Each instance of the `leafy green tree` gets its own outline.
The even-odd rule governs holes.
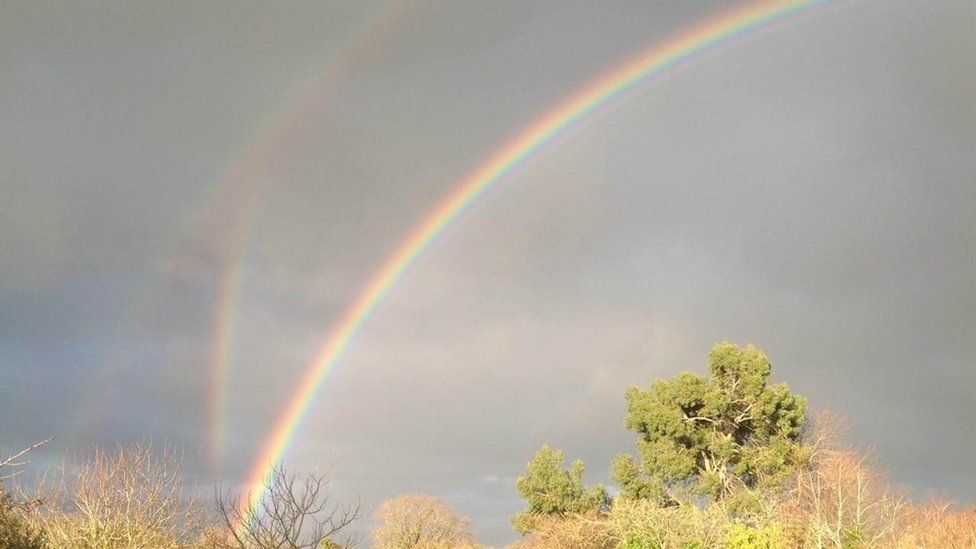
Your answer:
[[[613,464],[612,478],[620,485],[623,497],[639,499],[655,499],[662,503],[673,502],[677,492],[722,499],[734,494],[743,494],[740,488],[767,487],[782,479],[795,465],[806,460],[806,450],[801,443],[801,430],[807,406],[806,399],[792,393],[786,384],[769,385],[771,363],[763,352],[751,346],[743,348],[731,343],[715,345],[709,356],[710,378],[684,372],[667,381],[657,380],[647,391],[632,387],[626,394],[628,414],[624,425],[638,434],[638,459],[626,454],[618,455]]]
[[[611,501],[605,488],[598,484],[591,488],[584,486],[582,480],[585,466],[581,460],[576,460],[568,471],[563,468],[564,457],[563,452],[544,445],[527,465],[526,474],[517,479],[516,484],[518,492],[528,502],[528,508],[512,518],[511,522],[516,531],[524,533],[532,530],[537,518],[541,516],[564,516],[568,514],[605,510]]]

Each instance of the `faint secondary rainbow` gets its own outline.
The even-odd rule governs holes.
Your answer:
[[[408,268],[448,225],[466,210],[493,185],[569,127],[624,92],[707,49],[775,22],[797,15],[831,0],[803,0],[766,2],[738,9],[684,33],[635,57],[584,88],[531,124],[509,141],[464,179],[400,244],[342,316],[322,346],[314,362],[304,375],[298,388],[275,423],[271,434],[254,463],[247,481],[251,509],[258,509],[263,495],[262,485],[271,467],[279,462],[326,375],[341,357],[363,324]]]
[[[335,53],[318,64],[312,72],[315,76],[291,93],[281,108],[267,114],[249,142],[244,146],[211,192],[206,204],[212,206],[233,198],[231,218],[219,231],[210,226],[208,232],[224,233],[226,240],[222,245],[222,259],[216,287],[209,368],[211,375],[211,393],[209,401],[209,451],[212,468],[219,468],[225,444],[227,424],[226,413],[230,369],[237,322],[246,251],[260,192],[273,172],[270,167],[279,148],[288,142],[291,134],[299,131],[303,124],[325,101],[328,92],[338,81],[346,76],[353,65],[373,52],[411,4],[393,1],[369,15],[364,23]]]
[[[183,279],[198,281],[201,276],[214,281],[214,300],[207,367],[210,375],[207,404],[208,454],[211,466],[216,470],[225,444],[227,387],[249,236],[259,204],[257,198],[273,174],[273,162],[279,158],[278,152],[321,106],[329,90],[358,62],[383,45],[401,17],[408,12],[414,2],[390,0],[365,12],[360,22],[333,54],[318,59],[289,90],[280,107],[266,113],[235,149],[235,153],[208,185],[204,185],[176,227],[175,235],[166,241],[148,264],[129,306],[117,322],[121,331],[132,329],[159,307],[160,289],[168,281]],[[73,418],[74,426],[70,431],[71,440],[81,440],[97,422],[103,388],[110,374],[109,365],[116,363],[118,356],[106,356],[99,371],[88,380],[84,398]]]
[[[225,423],[224,418],[228,391],[227,380],[231,362],[240,295],[244,277],[245,254],[261,189],[259,183],[246,186],[247,191],[228,229],[228,242],[225,249],[225,258],[217,282],[214,305],[210,365],[211,374],[210,425],[211,434],[210,449],[211,465],[218,474],[222,462],[225,439]]]

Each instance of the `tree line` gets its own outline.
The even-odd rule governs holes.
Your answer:
[[[577,461],[565,469],[563,452],[543,445],[515,484],[528,506],[511,520],[513,527],[525,536],[517,546],[523,549],[549,547],[589,549],[728,548],[743,549],[917,547],[976,547],[976,509],[959,510],[941,500],[918,505],[890,485],[873,457],[844,442],[842,422],[827,412],[809,419],[807,401],[783,383],[771,384],[772,363],[764,352],[753,347],[720,342],[708,354],[708,376],[686,373],[653,382],[648,389],[632,388],[626,392],[627,413],[623,426],[637,434],[637,455],[622,454],[613,459],[611,477],[617,488],[613,497],[602,485],[586,486],[583,482],[584,463]]]
[[[765,549],[800,547],[851,549],[879,547],[976,547],[976,512],[936,499],[919,505],[889,484],[873,456],[845,443],[841,421],[826,413],[809,418],[808,402],[783,383],[771,383],[772,364],[766,354],[753,347],[721,342],[708,355],[708,376],[686,373],[626,391],[625,427],[636,434],[636,454],[620,454],[611,462],[611,487],[584,484],[585,463],[578,460],[566,467],[563,452],[543,444],[514,485],[526,508],[511,518],[512,527],[522,536],[513,548],[624,549],[702,548]],[[378,548],[480,548],[468,521],[442,501],[430,495],[404,495],[378,505],[369,538],[357,534],[352,526],[366,515],[359,501],[334,503],[328,472],[299,474],[278,466],[267,476],[257,508],[251,509],[249,494],[218,490],[206,498],[183,483],[181,455],[170,447],[158,452],[146,444],[94,451],[80,466],[42,476],[28,491],[15,484],[27,465],[27,455],[42,442],[0,458],[0,548],[23,549],[69,548],[90,549],[132,548],[195,549],[345,548],[368,544]]]

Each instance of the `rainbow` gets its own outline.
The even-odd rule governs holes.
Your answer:
[[[262,185],[253,183],[246,187],[247,192],[242,205],[228,230],[229,241],[216,289],[213,320],[210,364],[212,396],[209,400],[210,435],[210,464],[218,474],[222,462],[225,433],[225,423],[224,419],[228,389],[227,382],[230,368],[239,303],[244,277],[245,254]]]
[[[326,376],[348,348],[351,341],[378,305],[421,253],[431,245],[442,231],[467,210],[490,188],[545,145],[586,116],[626,91],[714,46],[759,29],[766,25],[796,16],[830,0],[768,1],[738,9],[684,33],[639,55],[585,87],[527,127],[498,150],[464,179],[399,245],[344,313],[322,346],[310,368],[304,374],[297,390],[275,422],[272,432],[254,462],[247,480],[250,510],[257,509],[264,495],[263,484],[270,470],[282,457]]]
[[[248,134],[210,184],[203,187],[178,224],[178,230],[148,266],[129,306],[118,324],[123,329],[132,326],[141,315],[152,308],[154,294],[168,277],[179,277],[196,270],[194,255],[202,242],[209,255],[214,255],[216,265],[211,340],[207,368],[210,374],[207,419],[210,466],[219,469],[225,438],[228,383],[241,289],[244,278],[244,260],[255,215],[259,209],[258,198],[270,176],[270,167],[281,146],[297,135],[326,98],[326,92],[341,82],[355,64],[383,46],[399,21],[413,8],[413,2],[391,0],[366,11],[357,26],[331,55],[317,59],[303,74],[313,74],[290,86],[281,107],[265,114]],[[74,427],[69,430],[72,440],[79,440],[97,420],[100,391],[108,375],[108,365],[115,361],[115,357],[106,357],[99,371],[89,379],[85,398],[74,417]]]
[[[227,194],[232,190],[237,200],[236,215],[222,231],[228,234],[217,284],[212,330],[213,335],[209,365],[211,394],[209,400],[210,456],[211,466],[219,470],[226,435],[226,406],[235,329],[243,277],[245,252],[260,192],[266,183],[268,167],[278,146],[289,141],[291,137],[326,99],[326,92],[346,76],[353,65],[374,52],[409,7],[407,3],[389,2],[380,10],[374,11],[335,54],[318,63],[318,67],[311,72],[316,76],[292,92],[282,108],[266,115],[251,141],[245,145],[212,192],[207,204],[227,200]]]

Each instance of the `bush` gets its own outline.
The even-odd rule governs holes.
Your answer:
[[[7,549],[43,549],[45,545],[45,540],[43,535],[31,528],[29,524],[21,517],[20,512],[9,493],[0,488],[0,547]]]
[[[787,549],[788,545],[779,523],[770,523],[755,527],[749,526],[738,521],[729,529],[726,539],[725,546],[729,549]]]
[[[2,483],[14,479],[22,473],[29,461],[25,456],[35,449],[51,441],[50,438],[30,445],[17,452],[6,456],[0,455],[0,547],[12,549],[39,549],[45,546],[46,541],[43,533],[32,527],[24,518],[24,514],[43,503],[41,497],[26,501],[15,499],[12,494],[5,489]]]
[[[653,502],[644,500],[633,500],[618,497],[610,511],[610,518],[617,536],[623,546],[629,549],[686,548],[700,548],[719,547],[726,536],[726,531],[729,521],[723,509],[718,504],[707,504],[700,507],[690,504],[684,504],[676,506],[660,506]]]
[[[519,549],[544,549],[554,547],[569,549],[614,549],[620,545],[620,538],[607,516],[592,511],[587,513],[579,513],[562,516],[550,515],[541,515],[536,518],[532,532],[512,547]]]
[[[933,547],[956,548],[976,547],[976,509],[955,510],[950,503],[934,500],[925,505],[906,508],[901,515],[904,527],[895,544],[898,548]]]
[[[540,521],[530,535],[517,546],[524,548],[562,547],[581,549],[664,549],[668,548],[703,549],[729,545],[738,549],[750,547],[771,548],[783,545],[762,545],[758,543],[777,534],[778,529],[756,530],[732,521],[726,511],[718,504],[710,503],[699,506],[689,504],[662,506],[652,501],[617,497],[607,514],[599,514],[594,512],[574,514],[561,517],[548,517]]]

